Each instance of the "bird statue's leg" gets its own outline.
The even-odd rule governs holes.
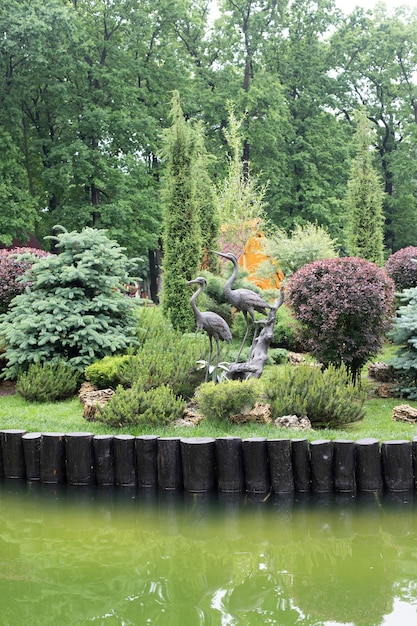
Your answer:
[[[243,340],[241,345],[237,356],[235,360],[235,362],[239,362],[239,359],[244,345],[246,341],[248,335],[250,322],[248,316],[246,312],[244,312],[244,315],[246,323],[246,329]]]
[[[220,359],[220,343],[218,338],[216,336],[215,338],[215,339],[217,347],[216,366],[215,364],[214,374],[213,379],[214,377],[214,382],[217,383],[217,372]]]
[[[212,337],[213,336],[209,335],[209,339],[210,347],[209,356],[207,364],[205,378],[205,382],[208,382],[209,370],[211,362],[212,356],[212,347],[213,349],[212,342]]]
[[[261,319],[263,320],[253,320],[254,326],[254,333],[251,346],[252,349],[255,344],[256,340],[258,336],[259,329],[259,325],[264,324],[265,324],[267,320],[265,319]]]

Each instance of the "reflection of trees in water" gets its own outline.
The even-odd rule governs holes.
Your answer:
[[[417,556],[414,544],[417,536],[413,507],[385,508],[374,498],[358,506],[331,506],[325,502],[297,501],[257,502],[225,500],[219,507],[213,507],[209,499],[187,496],[181,504],[165,493],[158,501],[125,493],[126,499],[104,500],[92,504],[88,499],[57,506],[37,507],[27,502],[14,511],[4,503],[0,511],[0,563],[7,561],[21,572],[29,574],[24,580],[0,579],[2,614],[12,623],[30,623],[34,613],[42,624],[84,623],[88,620],[118,624],[144,624],[149,619],[164,626],[218,623],[223,613],[223,624],[254,626],[266,624],[317,626],[327,620],[373,625],[381,623],[383,616],[391,611],[394,596],[410,601],[416,598]],[[15,615],[13,599],[19,596],[19,613]]]

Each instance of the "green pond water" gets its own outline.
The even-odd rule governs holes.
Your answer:
[[[197,495],[129,489],[88,489],[79,487],[39,485],[4,479],[0,484],[0,625],[14,626],[119,625],[170,625],[187,626],[212,625],[356,625],[413,626],[417,623],[417,501],[413,495],[344,497],[282,497]]]

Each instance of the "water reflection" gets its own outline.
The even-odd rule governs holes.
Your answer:
[[[405,626],[417,623],[417,521],[415,494],[387,495],[373,494],[325,496],[295,495],[195,494],[127,488],[95,488],[48,485],[7,480],[0,483],[0,624],[21,626],[37,624],[170,625],[305,625],[310,626],[347,624],[379,626],[400,623]]]

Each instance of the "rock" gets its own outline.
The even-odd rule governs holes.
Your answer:
[[[230,420],[234,423],[239,424],[250,422],[256,422],[264,424],[272,423],[271,412],[271,408],[269,404],[264,404],[256,403],[254,408],[249,411],[230,416]]]
[[[310,420],[305,416],[299,417],[295,415],[287,415],[275,419],[274,424],[279,428],[290,428],[300,430],[310,429],[312,428]]]
[[[84,405],[83,413],[83,417],[89,421],[93,421],[96,417],[99,406],[100,408],[108,402],[115,392],[111,389],[104,389],[102,390],[94,390],[84,393],[82,401]]]
[[[393,412],[392,419],[395,421],[401,421],[411,423],[417,423],[417,409],[415,409],[409,405],[405,404],[397,406],[393,408]]]
[[[87,382],[83,382],[79,390],[78,395],[79,398],[81,403],[84,404],[85,400],[89,393],[93,391],[97,391],[98,389],[96,386],[91,383]]]
[[[393,367],[384,362],[375,362],[369,364],[368,369],[368,376],[380,382],[388,383],[393,382],[394,378],[394,371]]]

